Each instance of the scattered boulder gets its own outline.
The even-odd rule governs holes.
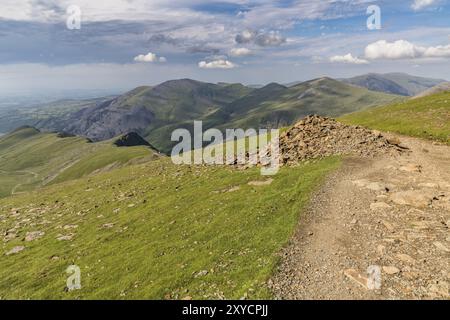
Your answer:
[[[37,240],[45,235],[45,232],[39,231],[35,231],[31,232],[27,232],[25,237],[25,241],[28,242],[32,241]]]
[[[67,235],[59,235],[57,236],[57,240],[62,241],[71,241],[73,239],[74,235],[75,234],[69,234]]]
[[[391,209],[391,206],[388,204],[384,202],[375,202],[370,205],[370,209],[374,211],[380,210],[384,210]]]
[[[232,193],[231,192],[239,191],[241,189],[240,186],[237,186],[233,187],[227,190],[226,192]]]
[[[401,271],[399,269],[393,266],[383,266],[383,271],[387,274],[392,275],[397,274]]]
[[[439,185],[435,183],[421,183],[420,182],[419,187],[425,188],[438,189],[439,187]]]
[[[444,281],[437,281],[436,283],[430,284],[427,290],[431,298],[450,298],[449,290],[449,286],[448,282]]]
[[[435,247],[441,251],[446,252],[450,252],[450,249],[445,246],[445,245],[440,242],[435,242],[433,243]]]
[[[272,182],[275,180],[271,179],[267,179],[269,180],[259,181],[250,181],[248,184],[248,185],[253,186],[266,186],[272,184]]]
[[[403,262],[404,262],[404,263],[415,264],[416,260],[410,256],[406,254],[401,254],[403,253],[396,255],[397,259],[398,259]]]
[[[390,197],[391,201],[399,205],[406,205],[418,208],[425,208],[429,206],[434,198],[427,195],[422,191],[418,190],[408,190],[410,191],[405,191],[393,193]]]
[[[414,172],[421,173],[422,171],[422,166],[415,164],[408,164],[404,166],[402,166],[398,169],[401,171],[410,172]]]
[[[78,225],[66,225],[62,228],[65,230],[75,229],[78,228]]]
[[[354,269],[348,269],[344,271],[344,275],[356,284],[360,285],[361,286],[366,289],[368,289],[368,278],[360,273]]]
[[[209,272],[206,270],[202,270],[201,272],[200,270],[197,274],[196,273],[194,277],[197,278],[202,277],[208,275]]]
[[[24,250],[26,248],[23,246],[16,246],[6,253],[7,256],[14,254],[16,254]]]
[[[16,238],[17,236],[17,234],[13,232],[7,232],[3,239],[4,242],[7,242],[12,240]]]

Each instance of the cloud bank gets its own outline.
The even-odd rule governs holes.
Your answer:
[[[419,11],[434,4],[437,1],[433,0],[415,0],[411,7],[415,11]]]
[[[150,53],[144,55],[142,54],[139,55],[134,58],[134,61],[137,62],[144,62],[148,63],[159,62],[163,63],[168,61],[167,60],[165,57],[159,57],[155,54],[151,52],[148,52]]]
[[[339,56],[339,55],[334,56],[330,58],[330,62],[340,63],[357,64],[366,64],[370,63],[366,60],[355,57],[351,54],[350,53],[348,54]]]
[[[389,42],[385,40],[381,40],[370,44],[365,48],[365,55],[366,59],[374,60],[381,59],[395,60],[400,59],[436,58],[446,58],[450,57],[450,45],[429,47],[419,46],[405,40],[400,40],[392,42]]]
[[[198,66],[203,69],[232,69],[236,67],[236,64],[224,59],[218,59],[220,60],[215,60],[207,62],[208,61],[202,61],[198,63]]]

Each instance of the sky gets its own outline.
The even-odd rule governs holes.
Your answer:
[[[338,78],[353,76],[371,72],[406,72],[411,74],[450,80],[450,0],[411,0],[389,1],[345,0],[119,0],[100,1],[82,0],[2,0],[0,8],[0,96],[42,93],[48,94],[80,90],[125,91],[141,85],[154,85],[170,79],[188,78],[212,82],[238,82],[248,84],[285,83],[307,80],[323,76]]]

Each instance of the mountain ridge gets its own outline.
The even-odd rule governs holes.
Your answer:
[[[276,83],[270,83],[259,89],[248,88],[241,84],[215,84],[189,79],[170,80],[156,86],[140,86],[118,97],[77,111],[63,119],[57,118],[39,123],[40,128],[51,129],[88,137],[94,141],[102,141],[131,132],[135,132],[146,138],[154,147],[165,153],[169,152],[174,144],[170,140],[170,134],[174,129],[181,128],[192,130],[193,120],[203,120],[205,129],[215,127],[220,129],[231,128],[240,128],[279,127],[292,124],[297,120],[307,115],[316,113],[325,116],[338,116],[395,100],[399,97],[376,92],[346,84],[328,77],[322,77],[289,87]]]
[[[387,73],[383,74],[377,73],[370,73],[346,79],[340,79],[342,82],[366,88],[373,91],[381,92],[406,96],[414,96],[439,84],[447,81],[442,79],[437,79],[415,76],[404,73],[400,73]]]

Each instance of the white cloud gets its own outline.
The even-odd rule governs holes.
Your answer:
[[[425,49],[424,56],[427,57],[450,57],[450,45],[445,45],[447,46],[441,46],[429,47]]]
[[[239,44],[245,44],[252,43],[262,47],[279,46],[283,44],[287,41],[286,38],[281,35],[279,31],[268,31],[270,32],[260,31],[246,30],[239,34],[235,38],[235,42]]]
[[[159,57],[155,54],[151,52],[147,53],[149,54],[143,55],[144,54],[139,55],[134,58],[134,61],[139,62],[148,62],[150,63],[155,62],[159,62],[163,63],[168,61],[167,60],[165,57]]]
[[[230,50],[230,55],[236,57],[247,56],[252,54],[252,51],[250,49],[246,48],[234,48]]]
[[[331,57],[330,60],[330,62],[344,63],[353,64],[367,64],[369,63],[367,60],[361,59],[357,57],[353,57],[353,55],[349,53],[349,54],[339,56],[339,55]]]
[[[385,40],[380,40],[367,46],[365,50],[365,57],[370,60],[383,59],[395,60],[396,59],[405,59],[428,58],[446,58],[450,57],[450,45],[443,46],[427,47],[419,46],[405,40],[400,40],[393,42],[388,42]]]
[[[412,7],[413,10],[418,11],[419,11],[435,3],[437,1],[433,0],[414,0],[414,2],[411,7]]]
[[[218,60],[214,60],[209,62],[203,61],[199,62],[198,65],[200,68],[207,69],[231,69],[236,67],[236,64],[224,59],[220,59]]]

